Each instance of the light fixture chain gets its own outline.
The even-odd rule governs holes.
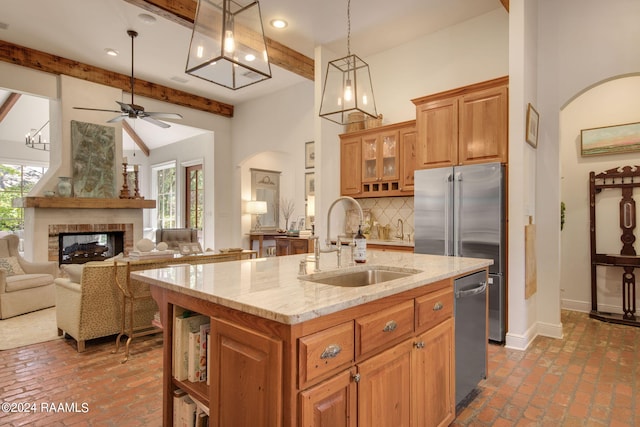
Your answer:
[[[347,42],[348,56],[350,56],[351,55],[350,50],[350,41],[351,27],[350,8],[351,0],[348,0],[347,11],[348,29]]]

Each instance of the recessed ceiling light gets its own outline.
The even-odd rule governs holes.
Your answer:
[[[288,26],[288,22],[282,19],[274,19],[270,21],[271,26],[278,29],[282,29]]]
[[[106,48],[104,49],[107,55],[112,56],[118,56],[119,54],[120,53],[116,50],[111,48]]]
[[[156,22],[156,18],[150,14],[142,13],[138,15],[138,17],[139,19],[146,24],[152,24]]]

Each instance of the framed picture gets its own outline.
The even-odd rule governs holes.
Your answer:
[[[309,173],[305,173],[305,199],[308,199],[309,194],[310,195],[314,195],[315,193],[315,176],[314,172],[307,172]]]
[[[538,140],[539,116],[538,112],[537,112],[530,102],[528,105],[526,120],[526,140],[533,148],[537,148]]]
[[[310,168],[314,168],[315,164],[315,152],[314,143],[315,142],[311,141],[305,143],[305,168],[309,169]]]
[[[304,216],[300,216],[298,219],[297,224],[298,228],[296,229],[301,230],[305,230],[306,228],[306,223],[305,218]]]
[[[179,243],[179,250],[180,254],[184,255],[188,255],[199,254],[203,252],[200,243],[196,242],[193,242],[189,243]]]
[[[298,230],[297,226],[297,222],[296,221],[292,221],[290,224],[289,230]]]
[[[581,152],[582,156],[588,156],[625,153],[639,151],[640,149],[640,123],[626,124],[588,129],[581,130]]]

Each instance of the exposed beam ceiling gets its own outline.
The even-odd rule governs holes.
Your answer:
[[[509,9],[509,0],[500,0],[502,4],[507,11],[508,13]]]
[[[188,28],[193,29],[196,14],[197,2],[193,0],[124,0],[129,3],[133,4],[151,13],[156,14]],[[314,80],[314,60],[276,41],[266,37],[267,50],[270,63],[297,74],[309,80]]]
[[[56,74],[61,74],[117,88],[127,92],[131,89],[130,76],[121,74],[50,54],[0,40],[0,60],[29,68]],[[233,105],[220,102],[136,78],[134,88],[135,95],[146,97],[208,112],[226,117],[233,117]]]
[[[131,138],[134,142],[147,157],[149,156],[150,152],[149,148],[147,146],[140,136],[136,132],[129,124],[126,120],[123,120],[122,123],[123,128],[125,131]]]
[[[0,122],[2,122],[7,115],[11,110],[20,97],[22,95],[15,93],[11,93],[0,107]]]

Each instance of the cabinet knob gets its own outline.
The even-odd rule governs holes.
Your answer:
[[[359,383],[359,382],[361,378],[360,374],[358,373],[354,374],[352,374],[352,378],[354,382]]]
[[[438,311],[443,309],[444,307],[443,303],[439,301],[433,305],[433,311]]]
[[[321,359],[328,359],[337,357],[337,355],[341,352],[341,348],[339,345],[335,344],[330,344],[332,345],[327,346],[320,356]]]
[[[421,349],[425,348],[425,343],[423,341],[419,341],[419,342],[414,343],[414,347],[417,349]]]
[[[383,332],[392,332],[396,329],[398,325],[397,324],[394,320],[392,320],[388,322],[384,325]]]

